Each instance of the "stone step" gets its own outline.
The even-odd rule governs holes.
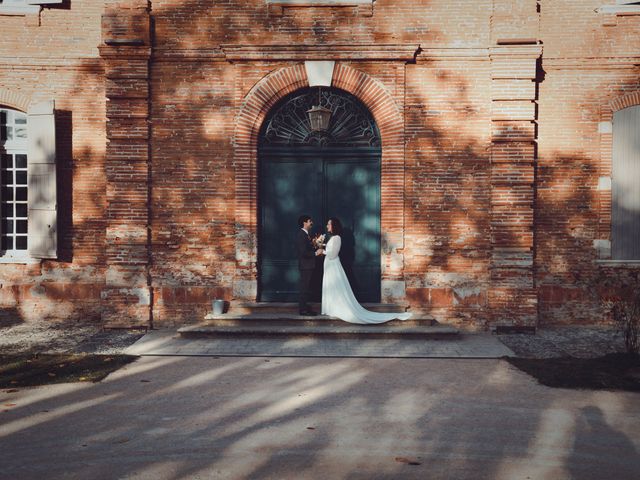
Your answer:
[[[264,313],[240,314],[227,314],[215,315],[211,313],[205,316],[205,320],[203,323],[211,326],[256,325],[263,325],[275,322],[283,324],[302,325],[306,326],[321,325],[343,325],[347,323],[337,318],[322,315],[312,316],[302,316],[296,313],[280,312]],[[392,320],[383,324],[389,326],[433,326],[438,325],[437,321],[432,317],[421,315],[420,317],[412,318],[405,320]]]
[[[278,313],[283,313],[298,314],[298,304],[285,302],[233,302],[230,306],[229,313],[236,314]],[[368,310],[379,312],[402,312],[406,311],[409,305],[405,304],[377,303],[365,303],[361,305]],[[320,303],[309,303],[312,310],[320,312]]]
[[[395,320],[377,325],[368,325],[352,324],[330,317],[305,317],[283,313],[277,315],[257,314],[242,316],[224,315],[225,319],[217,318],[211,318],[207,321],[200,324],[183,327],[177,330],[182,337],[256,336],[344,336],[369,338],[373,336],[396,337],[425,337],[431,339],[455,338],[459,332],[454,328],[434,323],[432,319],[413,319],[406,321]]]

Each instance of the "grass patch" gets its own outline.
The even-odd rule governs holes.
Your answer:
[[[137,356],[125,355],[66,354],[15,354],[13,355],[0,355],[0,388],[25,387],[60,383],[79,382],[97,382],[103,379],[112,372],[137,359]]]
[[[640,391],[640,355],[623,353],[616,353],[594,358],[586,358],[566,357],[543,359],[514,358],[508,357],[504,359],[519,369],[537,379],[540,384],[551,387],[560,388],[579,389]]]

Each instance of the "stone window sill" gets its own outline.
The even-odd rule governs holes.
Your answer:
[[[605,259],[601,260],[596,260],[596,264],[600,266],[612,267],[625,268],[636,268],[640,267],[640,260],[616,260]]]
[[[640,5],[608,5],[597,8],[595,11],[601,14],[628,15],[640,15]]]
[[[41,262],[41,260],[36,258],[23,256],[0,256],[0,264],[36,264]]]
[[[11,5],[5,6],[0,5],[0,16],[23,16],[29,14],[38,14],[40,10],[40,5],[9,6]]]

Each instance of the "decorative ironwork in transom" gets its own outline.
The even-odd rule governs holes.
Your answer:
[[[380,135],[372,115],[359,99],[347,92],[336,88],[314,87],[299,90],[287,96],[274,106],[263,124],[260,137],[260,146],[308,146],[331,147],[381,147]],[[312,128],[307,112],[313,107],[319,105],[332,111],[327,130],[318,131]]]

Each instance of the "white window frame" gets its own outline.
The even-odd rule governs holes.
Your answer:
[[[16,138],[14,130],[13,139],[0,143],[0,154],[10,154],[14,155],[21,154],[27,156],[27,172],[28,170],[28,126],[25,122],[24,127],[27,131],[27,137],[20,139]],[[13,249],[9,250],[3,250],[0,243],[0,263],[29,263],[39,261],[31,256],[28,249],[20,250],[15,249],[15,243]],[[0,106],[0,110],[8,111],[22,115],[27,121],[27,114],[18,110],[8,107]],[[27,189],[27,209],[28,205],[29,193]],[[0,221],[4,218],[0,209]],[[2,235],[2,229],[0,224],[0,235]],[[28,190],[28,181],[26,187]],[[0,194],[0,202],[1,200],[1,192]],[[27,239],[28,237],[28,229],[27,231]],[[15,170],[15,162],[14,167]]]

